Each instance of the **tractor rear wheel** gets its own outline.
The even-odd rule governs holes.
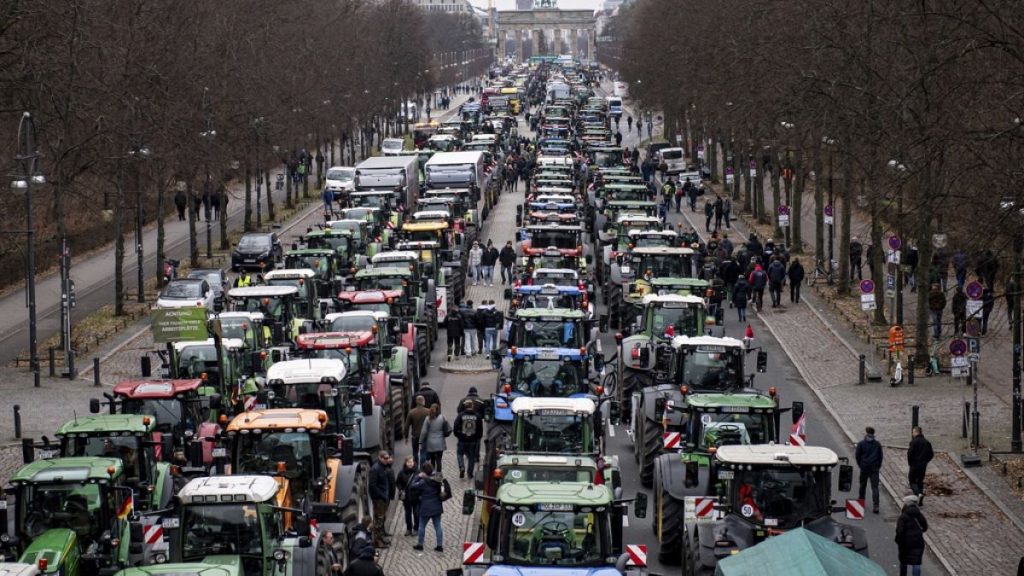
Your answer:
[[[662,451],[662,428],[656,421],[646,418],[643,414],[639,414],[640,430],[637,434],[637,452],[639,461],[638,465],[640,473],[641,484],[647,488],[651,488],[653,481],[654,463]]]
[[[418,370],[420,377],[427,375],[430,353],[427,335],[417,331],[415,342],[416,363],[419,365],[413,369]]]
[[[608,293],[608,303],[610,327],[617,330],[622,330],[623,326],[622,321],[623,296],[621,284],[611,284]]]
[[[397,440],[403,438],[408,427],[407,416],[408,415],[406,395],[406,383],[403,381],[402,385],[390,384],[390,408],[392,417],[393,431],[393,438]]]
[[[681,562],[684,530],[685,502],[671,496],[664,487],[660,473],[655,480],[656,515],[654,526],[659,543],[658,560],[664,564],[677,565]]]

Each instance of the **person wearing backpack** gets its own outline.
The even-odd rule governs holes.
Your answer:
[[[412,549],[419,551],[423,550],[427,523],[433,523],[435,534],[436,546],[434,550],[438,552],[443,552],[443,533],[441,519],[443,512],[443,494],[445,481],[441,478],[439,472],[436,476],[432,463],[428,462],[423,464],[418,479],[414,481],[411,488],[419,502],[419,522],[417,534],[417,543]]]
[[[427,459],[440,474],[443,454],[446,448],[445,438],[451,435],[452,431],[451,426],[440,412],[440,407],[437,403],[430,406],[430,412],[423,425],[420,435],[421,444],[427,455]]]
[[[462,403],[462,409],[454,421],[454,433],[457,439],[457,461],[459,468],[459,479],[465,478],[467,469],[472,479],[479,454],[479,446],[483,428],[481,419],[478,413],[476,404],[473,400],[467,399]]]
[[[755,264],[754,269],[749,275],[748,282],[753,300],[757,311],[760,312],[763,305],[763,294],[768,282],[768,276],[760,264]]]

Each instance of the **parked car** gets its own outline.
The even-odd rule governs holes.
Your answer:
[[[219,311],[223,304],[223,296],[218,298],[214,290],[205,279],[197,278],[172,279],[161,292],[154,307],[162,308],[204,307],[211,311]]]
[[[344,192],[352,192],[355,188],[355,168],[347,166],[336,166],[328,169],[325,180],[325,188],[335,193]]]
[[[192,279],[203,279],[207,281],[214,292],[216,297],[223,298],[226,289],[228,285],[228,280],[226,272],[222,269],[216,268],[197,268],[189,271],[187,278]]]
[[[275,233],[247,233],[242,236],[232,253],[231,271],[238,271],[246,269],[265,270],[270,270],[274,268],[275,264],[283,258],[283,249],[279,239]]]

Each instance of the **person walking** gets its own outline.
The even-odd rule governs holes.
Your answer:
[[[750,298],[750,287],[745,278],[740,275],[737,280],[732,292],[732,304],[737,309],[738,321],[742,322],[746,321],[746,310],[748,301]]]
[[[483,251],[478,242],[475,240],[469,252],[468,265],[470,276],[473,280],[473,285],[476,286],[480,280],[481,266],[483,254]]]
[[[924,436],[921,426],[914,426],[912,430],[912,438],[907,451],[908,473],[908,481],[911,489],[918,499],[917,506],[923,506],[924,484],[927,466],[934,457],[932,445]]]
[[[428,407],[436,404],[441,407],[440,396],[427,381],[421,381],[420,388],[417,394],[423,396],[425,400],[425,405]]]
[[[952,300],[951,307],[952,311],[954,328],[953,333],[958,336],[964,334],[966,327],[966,312],[967,298],[962,286],[957,285]]]
[[[396,481],[396,486],[398,493],[398,499],[403,503],[404,517],[406,529],[405,536],[412,536],[418,529],[418,512],[416,503],[413,497],[412,485],[417,478],[417,472],[418,468],[415,457],[412,454],[406,457],[402,467],[398,474]]]
[[[471,386],[468,391],[467,395],[460,401],[456,411],[461,414],[466,408],[466,401],[472,403],[478,414],[482,416],[485,405],[485,401],[479,396],[478,390],[475,386]]]
[[[715,203],[709,198],[705,203],[704,210],[705,216],[706,232],[711,233],[711,223],[714,216],[715,210]]]
[[[913,495],[908,495],[903,498],[903,507],[896,524],[895,541],[897,545],[900,568],[899,572],[900,576],[907,576],[907,567],[913,576],[920,576],[923,557],[925,547],[924,534],[928,529],[928,523],[920,509],[917,496]]]
[[[469,478],[473,478],[476,464],[479,456],[479,448],[483,430],[483,422],[481,416],[477,411],[477,404],[472,400],[465,400],[454,422],[454,434],[457,440],[457,462],[459,469],[459,479],[465,478],[468,470]]]
[[[909,285],[912,293],[916,293],[916,287],[917,269],[919,262],[919,253],[915,245],[909,243],[903,260],[903,265],[905,269],[904,275],[905,285]]]
[[[422,464],[421,453],[420,431],[422,430],[424,422],[429,414],[429,410],[426,406],[426,399],[422,394],[418,394],[415,398],[415,407],[409,411],[408,418],[408,429],[406,439],[411,443],[412,453],[416,467]]]
[[[451,307],[448,312],[444,322],[447,340],[447,361],[451,363],[453,356],[460,357],[462,354],[462,344],[464,337],[464,327],[462,317],[459,311],[455,308]]]
[[[451,435],[452,431],[450,424],[440,412],[440,407],[437,403],[430,406],[430,412],[423,425],[420,435],[421,444],[425,453],[424,459],[428,461],[439,474],[441,470],[443,454],[446,448],[446,437]],[[421,512],[421,519],[425,519]]]
[[[717,196],[713,206],[715,223],[714,227],[714,231],[718,231],[722,226],[724,203],[723,199],[719,196]]]
[[[513,266],[515,262],[515,250],[511,241],[508,241],[504,247],[501,250],[498,257],[501,267],[502,283],[511,285],[514,281],[513,272]]]
[[[968,255],[962,249],[958,249],[951,258],[952,267],[953,267],[957,285],[961,290],[965,286],[969,263]]]
[[[855,237],[850,241],[849,248],[849,257],[851,269],[850,277],[852,282],[855,273],[858,281],[862,279],[862,273],[861,269],[862,265],[862,257],[863,249],[862,245],[858,239]]]
[[[805,271],[798,258],[794,258],[790,264],[787,274],[790,284],[790,299],[791,303],[800,303],[800,289],[805,276]]]
[[[493,244],[491,240],[488,240],[482,259],[482,263],[484,270],[484,279],[487,283],[487,286],[493,286],[494,278],[494,268],[498,261],[500,254],[498,250]]]
[[[982,308],[981,331],[981,336],[986,336],[987,334],[989,319],[994,308],[995,300],[992,289],[988,287],[984,287],[982,295]]]
[[[884,456],[882,447],[875,437],[875,429],[869,426],[865,430],[865,437],[856,445],[855,460],[860,470],[859,479],[859,500],[865,500],[868,481],[871,485],[873,506],[872,510],[875,514],[879,513],[879,475]]]
[[[751,295],[756,309],[759,313],[763,307],[763,294],[768,282],[768,276],[760,264],[755,264],[754,269],[750,274],[747,282],[750,287]]]
[[[465,308],[460,308],[460,313],[463,322],[464,336],[464,352],[467,357],[471,357],[479,352],[477,345],[477,337],[476,310],[474,310],[472,301],[467,301]]]
[[[178,214],[178,221],[186,221],[186,210],[188,201],[188,197],[184,191],[179,189],[176,193],[173,200]]]
[[[695,213],[697,200],[700,191],[699,187],[690,181],[689,177],[687,177],[684,183],[684,188],[689,206],[692,212]]]
[[[322,197],[325,219],[333,219],[333,208],[335,197],[333,190],[327,187],[325,187],[322,193]]]
[[[772,307],[777,307],[781,306],[781,297],[782,291],[786,278],[786,268],[781,258],[775,256],[769,264],[767,272],[769,283],[769,290],[772,302]]]
[[[928,306],[931,316],[933,327],[933,334],[934,338],[941,338],[942,319],[943,311],[946,305],[946,298],[939,284],[932,284],[928,299]]]
[[[392,468],[393,458],[390,452],[382,449],[378,454],[378,459],[371,468],[368,477],[368,486],[373,508],[373,535],[375,548],[387,548],[390,544],[386,539],[386,522],[389,505],[395,494],[395,478]]]
[[[489,354],[498,349],[498,333],[503,323],[503,312],[497,309],[494,301],[492,300],[487,314],[484,319],[485,330],[484,335],[484,343],[485,353]]]
[[[486,321],[490,311],[491,305],[490,301],[484,300],[474,313],[474,322],[476,329],[476,344],[475,353],[484,354],[485,346],[485,339]]]
[[[435,475],[435,468],[429,461],[422,465],[418,479],[414,482],[412,489],[419,504],[419,522],[417,536],[417,543],[412,549],[419,551],[423,550],[427,523],[432,523],[434,527],[436,545],[434,551],[443,552],[443,532],[441,518],[443,511],[443,503],[441,499],[442,487],[442,480],[439,469]]]
[[[722,214],[724,222],[726,229],[731,229],[731,212],[732,206],[730,197],[726,197],[723,201],[722,210]]]

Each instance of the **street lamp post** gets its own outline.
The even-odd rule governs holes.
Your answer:
[[[204,88],[202,106],[204,117],[204,129],[200,134],[205,143],[204,166],[205,177],[204,182],[204,209],[206,225],[206,257],[208,260],[212,259],[212,238],[211,215],[212,201],[209,165],[210,143],[216,135],[209,109],[209,97],[208,88]]]
[[[35,257],[32,200],[32,183],[41,184],[45,182],[44,177],[36,172],[39,155],[35,148],[35,128],[33,119],[29,112],[24,112],[18,127],[18,149],[16,158],[22,173],[22,179],[12,181],[12,188],[16,190],[24,190],[26,198],[26,224],[27,246],[26,266],[27,304],[29,311],[30,366],[35,387],[40,387],[40,368],[38,352],[35,283]]]
[[[144,145],[140,135],[134,135],[132,144],[129,153],[129,157],[135,160],[135,173],[136,179],[135,183],[136,199],[136,230],[137,278],[138,293],[136,302],[145,303],[144,280],[144,246],[143,242],[144,222],[143,199],[141,179],[141,173],[142,169],[141,162],[152,155],[150,149]]]

